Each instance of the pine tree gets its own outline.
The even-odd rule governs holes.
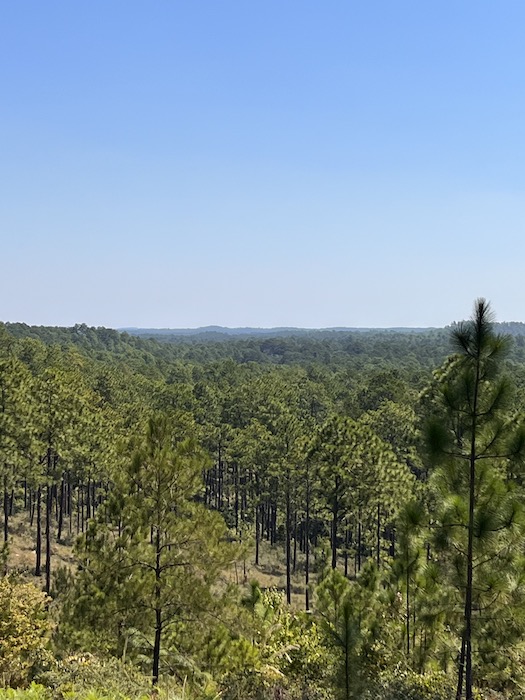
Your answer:
[[[347,579],[336,569],[328,570],[317,589],[317,604],[316,608],[326,634],[328,643],[333,649],[335,657],[335,684],[343,700],[350,700],[357,688],[359,672],[359,645],[361,641],[360,618],[363,612],[355,595],[355,590]]]
[[[207,456],[192,438],[175,441],[167,416],[157,415],[148,421],[145,438],[134,446],[131,457],[124,460],[106,506],[99,511],[79,547],[83,570],[78,585],[79,591],[86,590],[85,582],[89,581],[92,590],[99,587],[98,598],[115,601],[108,609],[114,612],[113,629],[120,629],[130,623],[137,626],[151,643],[152,680],[155,684],[159,679],[162,642],[169,627],[187,614],[196,615],[210,607],[213,597],[212,586],[221,571],[235,556],[235,550],[226,542],[224,521],[218,514],[210,511],[195,499],[201,488],[202,469],[207,465]]]
[[[433,484],[442,497],[437,548],[453,552],[449,570],[462,594],[462,621],[461,644],[458,660],[457,700],[462,699],[464,687],[466,700],[473,700],[473,611],[484,611],[483,595],[490,595],[491,589],[485,586],[488,573],[504,570],[506,560],[513,552],[513,540],[522,518],[521,508],[515,496],[513,485],[507,478],[506,464],[513,458],[520,456],[525,446],[525,434],[509,417],[511,386],[502,372],[504,358],[509,346],[509,339],[494,333],[490,306],[483,298],[475,301],[474,314],[469,322],[460,324],[452,330],[452,341],[456,351],[441,382],[438,402],[439,412],[428,422],[427,435],[430,453],[441,465],[434,475]]]

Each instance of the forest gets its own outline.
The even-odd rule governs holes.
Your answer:
[[[228,335],[218,332],[182,336],[86,327],[34,327],[19,323],[0,323],[0,451],[2,547],[0,553],[0,676],[5,697],[27,700],[161,697],[191,700],[519,700],[525,698],[525,324],[495,324],[489,303],[478,298],[469,320],[431,331],[342,330]]]

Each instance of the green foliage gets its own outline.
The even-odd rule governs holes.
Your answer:
[[[521,576],[521,549],[525,532],[525,514],[517,483],[509,479],[512,464],[522,460],[523,430],[510,416],[512,389],[509,379],[502,373],[502,361],[508,349],[509,339],[494,333],[489,305],[481,298],[476,303],[472,320],[453,329],[452,338],[457,352],[438,382],[435,410],[427,426],[427,442],[430,456],[439,467],[435,469],[431,481],[437,507],[432,514],[436,560],[450,589],[448,622],[454,631],[461,651],[458,666],[458,693],[462,688],[464,679],[466,695],[470,698],[474,675],[480,681],[486,676],[482,666],[490,660],[485,651],[495,643],[500,649],[514,639],[513,626],[502,628],[497,622],[508,617],[513,599],[509,587],[514,576]]]
[[[52,694],[49,688],[33,682],[28,687],[23,689],[17,688],[4,688],[0,689],[0,696],[1,700],[52,700]]]
[[[372,689],[368,689],[361,695],[361,700],[451,700],[454,696],[455,689],[452,681],[445,673],[435,672],[421,675],[410,671],[390,671],[382,676]]]
[[[359,657],[359,653],[362,642],[362,620],[363,610],[358,599],[357,590],[339,571],[333,569],[328,571],[317,589],[317,608],[328,645],[334,656],[334,679],[341,696],[345,700],[355,697],[361,685]]]
[[[19,687],[26,685],[36,673],[46,667],[52,659],[48,649],[50,632],[52,626],[46,611],[47,597],[32,584],[18,582],[8,577],[0,578],[0,678],[3,686]]]
[[[70,329],[38,329],[16,324],[0,328],[0,478],[6,534],[25,517],[48,538],[49,552],[81,532],[76,551],[78,570],[54,568],[52,612],[59,621],[53,642],[61,660],[41,678],[57,697],[136,698],[148,690],[150,676],[141,675],[158,651],[159,693],[195,697],[311,699],[356,698],[439,700],[449,691],[440,674],[414,674],[454,668],[461,645],[468,546],[468,468],[472,433],[476,435],[476,506],[473,524],[475,676],[489,686],[516,699],[524,682],[525,590],[522,433],[514,408],[525,405],[523,349],[513,355],[519,394],[514,398],[508,381],[500,381],[504,345],[486,333],[475,431],[469,419],[477,379],[471,364],[476,338],[469,323],[455,329],[457,355],[449,360],[416,406],[416,393],[429,382],[429,370],[446,355],[447,333],[337,332],[276,337],[146,339],[80,325]],[[247,568],[254,553],[258,565],[249,572],[272,586],[286,570],[287,607],[281,591],[261,589],[256,582],[241,592],[231,581],[230,564],[240,550],[231,541],[241,542]],[[429,451],[425,460],[418,452],[418,419],[428,418]],[[2,549],[1,568],[13,567],[16,538]],[[305,585],[309,615],[296,610],[305,568]],[[38,669],[24,670],[24,685]],[[327,562],[337,570],[324,572]]]
[[[99,641],[114,638],[112,652],[124,656],[135,653],[135,657],[150,645],[153,650],[153,675],[157,678],[161,642],[168,627],[181,618],[205,613],[214,603],[212,589],[222,568],[236,557],[236,550],[225,541],[225,526],[219,515],[208,510],[194,499],[200,488],[202,470],[207,458],[193,439],[175,441],[167,417],[157,416],[149,420],[145,438],[138,444],[132,443],[132,454],[124,461],[109,499],[78,544],[77,550],[82,566],[71,601],[64,609],[69,626],[82,619],[96,628]]]
[[[220,684],[224,698],[272,698],[276,695],[287,698],[306,697],[319,700],[330,697],[329,687],[333,664],[331,653],[325,643],[324,634],[318,622],[309,614],[292,612],[285,604],[282,594],[275,590],[260,591],[257,585],[253,583],[250,595],[245,602],[250,621],[251,640],[240,637],[229,637],[224,629],[220,644],[215,643],[215,648],[220,648]]]
[[[381,440],[366,421],[332,416],[320,428],[311,443],[310,457],[317,466],[317,476],[316,489],[319,499],[330,515],[331,525],[332,568],[337,567],[340,531],[343,521],[357,533],[355,549],[359,569],[364,551],[374,551],[376,560],[381,560],[381,544],[377,534],[385,524],[391,523],[396,514],[412,493],[414,478],[407,465],[402,463],[387,443]]]
[[[38,681],[51,690],[54,697],[67,698],[79,698],[91,695],[122,700],[127,697],[138,697],[146,695],[150,689],[150,679],[140,673],[130,665],[113,658],[104,659],[86,652],[78,654],[73,654],[57,660],[52,668],[38,676]]]

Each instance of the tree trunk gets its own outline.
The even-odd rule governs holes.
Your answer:
[[[357,548],[357,571],[360,572],[361,568],[362,533],[361,512],[359,508],[358,519],[358,525]]]
[[[409,548],[407,543],[406,562],[406,642],[407,660],[409,660],[410,654],[410,577],[409,554]]]
[[[35,506],[34,493],[32,489],[30,489],[29,492],[29,501],[30,523],[30,527],[33,528],[35,511]]]
[[[46,516],[45,525],[46,547],[46,558],[45,569],[46,573],[45,580],[45,591],[48,595],[50,591],[51,561],[51,524],[52,502],[52,487],[47,484],[46,495]]]
[[[258,503],[256,503],[255,510],[255,564],[259,566],[259,554],[260,544],[259,546],[260,538],[260,507]]]
[[[239,537],[239,469],[236,461],[233,466],[234,468],[234,490],[235,488],[234,497],[235,526],[236,534]]]
[[[80,533],[81,519],[81,485],[77,483],[76,490],[77,494],[76,503],[76,512],[77,510],[76,519],[76,531],[77,537]]]
[[[297,558],[297,511],[295,511],[294,514],[293,539],[294,537],[293,558],[293,574],[297,573],[296,572]]]
[[[58,512],[57,540],[60,542],[62,538],[63,519],[64,511],[65,489],[65,485],[64,476],[63,474],[60,484],[60,488],[58,502],[59,509]]]
[[[471,438],[469,464],[469,509],[468,532],[467,561],[467,578],[465,598],[465,609],[464,613],[465,625],[464,639],[465,647],[465,680],[466,700],[473,700],[472,651],[472,615],[473,593],[473,553],[475,502],[476,452],[476,441],[478,398],[478,394],[480,379],[480,367],[479,344],[478,346],[478,355],[476,359],[476,375],[472,408]]]
[[[310,492],[309,473],[307,467],[306,480],[306,509],[305,532],[305,608],[308,612],[310,608],[309,595],[309,559],[310,549],[309,545],[310,527]]]
[[[381,521],[380,504],[378,501],[377,508],[377,549],[376,554],[377,568],[380,569],[380,531]]]
[[[345,539],[344,562],[344,573],[345,577],[348,577],[348,561],[349,539],[349,531],[348,526],[346,523],[345,534]]]
[[[259,477],[257,473],[254,475],[255,487],[254,499],[255,503],[254,511],[255,519],[255,564],[259,566],[259,550],[261,534],[260,492],[259,483]]]
[[[220,446],[219,449],[218,472],[218,509],[221,513],[223,510],[223,490],[224,484],[223,465],[223,461],[221,458]]]
[[[36,518],[37,522],[36,525],[37,529],[36,536],[36,553],[35,576],[41,576],[41,565],[42,543],[41,520],[41,487],[38,487],[36,501],[36,509],[37,513]]]
[[[287,603],[291,604],[291,515],[290,492],[290,477],[289,468],[287,468],[286,499],[286,512],[285,516],[286,520],[286,593]]]
[[[84,533],[85,527],[85,488],[83,484],[79,485],[80,493],[80,516],[81,532]]]
[[[333,500],[332,505],[332,519],[331,536],[332,558],[331,565],[332,569],[336,569],[337,563],[337,529],[339,510],[338,494],[339,484],[339,480],[340,479],[336,478],[335,487],[335,491]]]
[[[277,506],[275,502],[271,506],[271,545],[275,545],[277,541]]]
[[[86,521],[90,519],[91,517],[91,480],[88,478],[86,490]]]
[[[160,653],[162,630],[161,586],[161,564],[160,560],[161,556],[160,537],[159,529],[157,526],[156,539],[156,555],[155,578],[155,632],[153,654],[153,658],[152,681],[155,686],[159,682]]]
[[[458,680],[456,694],[456,700],[461,700],[462,695],[464,674],[465,662],[465,635],[462,635],[461,649],[460,654],[458,668]]]
[[[9,493],[7,487],[7,479],[5,476],[4,481],[4,502],[3,506],[4,510],[4,542],[8,542],[9,526],[9,522],[10,502]]]

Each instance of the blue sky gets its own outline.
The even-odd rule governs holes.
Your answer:
[[[440,326],[468,316],[476,296],[489,298],[500,320],[525,320],[524,254],[525,250],[525,3],[487,0],[341,1],[124,0],[54,1],[30,0],[0,4],[0,231],[3,266],[0,278],[0,320],[53,325],[192,327],[210,324],[233,326]]]

